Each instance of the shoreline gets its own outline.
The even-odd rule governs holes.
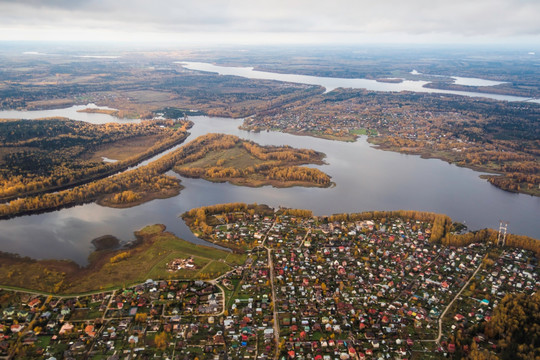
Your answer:
[[[179,195],[180,193],[185,187],[178,182],[178,187],[171,189],[165,189],[165,191],[157,192],[147,192],[143,193],[142,198],[138,200],[132,202],[124,203],[117,203],[111,202],[111,197],[115,194],[108,194],[103,196],[95,201],[98,205],[111,208],[124,209],[138,206],[150,201],[158,199],[165,199],[173,197]]]
[[[89,256],[87,265],[82,266],[70,260],[43,259],[39,260],[28,257],[22,257],[16,254],[0,252],[2,280],[0,282],[0,288],[10,288],[30,292],[38,292],[58,296],[70,296],[74,294],[100,292],[108,291],[123,287],[127,284],[135,284],[143,282],[149,278],[161,280],[184,280],[197,279],[202,267],[195,270],[181,270],[175,273],[168,273],[164,264],[174,257],[186,257],[193,256],[208,264],[215,261],[220,262],[232,253],[209,246],[196,244],[186,241],[167,231],[165,225],[157,224],[147,226],[133,233],[135,241],[124,244],[114,249],[95,250]],[[106,237],[105,235],[94,240]]]
[[[375,143],[368,136],[367,141],[373,148],[384,151],[388,151],[408,155],[414,155],[419,156],[423,159],[435,159],[443,161],[449,164],[464,168],[466,168],[482,174],[477,176],[485,180],[493,186],[503,191],[511,193],[527,195],[534,197],[540,197],[540,188],[535,192],[528,192],[520,189],[520,191],[502,188],[488,181],[490,178],[497,177],[505,177],[505,173],[489,169],[481,167],[483,166],[462,164],[456,162],[449,157],[437,155],[430,151],[404,151],[393,147]]]

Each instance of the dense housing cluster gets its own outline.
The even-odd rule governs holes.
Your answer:
[[[458,247],[432,242],[435,223],[376,213],[372,220],[351,216],[314,217],[306,210],[277,210],[238,203],[212,206],[205,220],[205,237],[246,254],[245,260],[212,280],[150,281],[132,287],[85,296],[59,297],[4,291],[0,293],[2,339],[0,349],[5,356],[110,359],[151,358],[155,355],[171,359],[274,359],[362,359],[409,358],[429,354],[433,358],[471,356],[482,351],[497,353],[511,350],[497,335],[501,325],[496,309],[498,303],[513,304],[507,294],[524,294],[536,301],[540,284],[540,274],[534,254],[527,250],[497,247],[485,242]],[[186,214],[188,222],[196,232],[202,224],[197,221],[201,208]],[[166,271],[172,264],[163,262],[160,266]]]

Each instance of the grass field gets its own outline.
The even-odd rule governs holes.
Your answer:
[[[208,264],[205,268],[201,269],[201,274],[208,274],[211,278],[215,278],[215,277],[228,271],[231,270],[231,267],[225,263],[220,261],[213,261]]]
[[[49,292],[67,294],[77,294],[120,287],[145,281],[150,278],[155,280],[162,279],[187,279],[216,277],[230,270],[232,265],[237,265],[245,261],[245,256],[234,254],[214,248],[194,244],[178,238],[171,233],[165,232],[164,225],[151,225],[135,233],[139,241],[135,247],[111,252],[102,251],[91,256],[91,264],[85,268],[78,268],[75,264],[65,261],[38,261],[29,259],[7,258],[0,267],[0,285]],[[166,264],[174,259],[193,257],[196,269],[184,269],[174,272],[167,271]],[[125,259],[114,261],[114,257],[125,252]]]
[[[94,161],[102,161],[102,157],[121,161],[129,158],[137,154],[143,153],[149,148],[161,141],[165,140],[163,136],[159,135],[146,136],[136,137],[107,144],[101,145],[96,151],[91,154],[87,155],[88,159]]]
[[[203,158],[191,163],[182,166],[180,167],[197,168],[209,168],[218,165],[219,160],[223,162],[219,165],[226,168],[229,167],[237,169],[242,169],[262,163],[263,161],[251,155],[240,145],[233,148],[224,150],[210,152]]]
[[[241,254],[231,253],[225,258],[225,262],[232,265],[240,265],[244,264],[247,258],[247,254]]]
[[[357,129],[350,131],[351,134],[358,135],[376,135],[379,133],[375,130],[374,130],[362,128],[361,129]]]

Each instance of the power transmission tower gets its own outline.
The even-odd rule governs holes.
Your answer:
[[[500,221],[498,236],[497,244],[501,246],[505,246],[506,240],[507,231],[508,223],[503,221]]]

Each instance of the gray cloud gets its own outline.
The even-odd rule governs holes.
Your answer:
[[[162,0],[40,0],[0,0],[0,36],[4,39],[9,38],[8,29],[15,28],[30,32],[44,28],[65,30],[78,29],[84,31],[134,31],[160,33],[226,32],[231,33],[353,33],[369,35],[395,34],[429,36],[436,34],[459,37],[484,36],[493,37],[540,36],[540,1],[534,0],[337,0],[330,1],[310,0]]]

